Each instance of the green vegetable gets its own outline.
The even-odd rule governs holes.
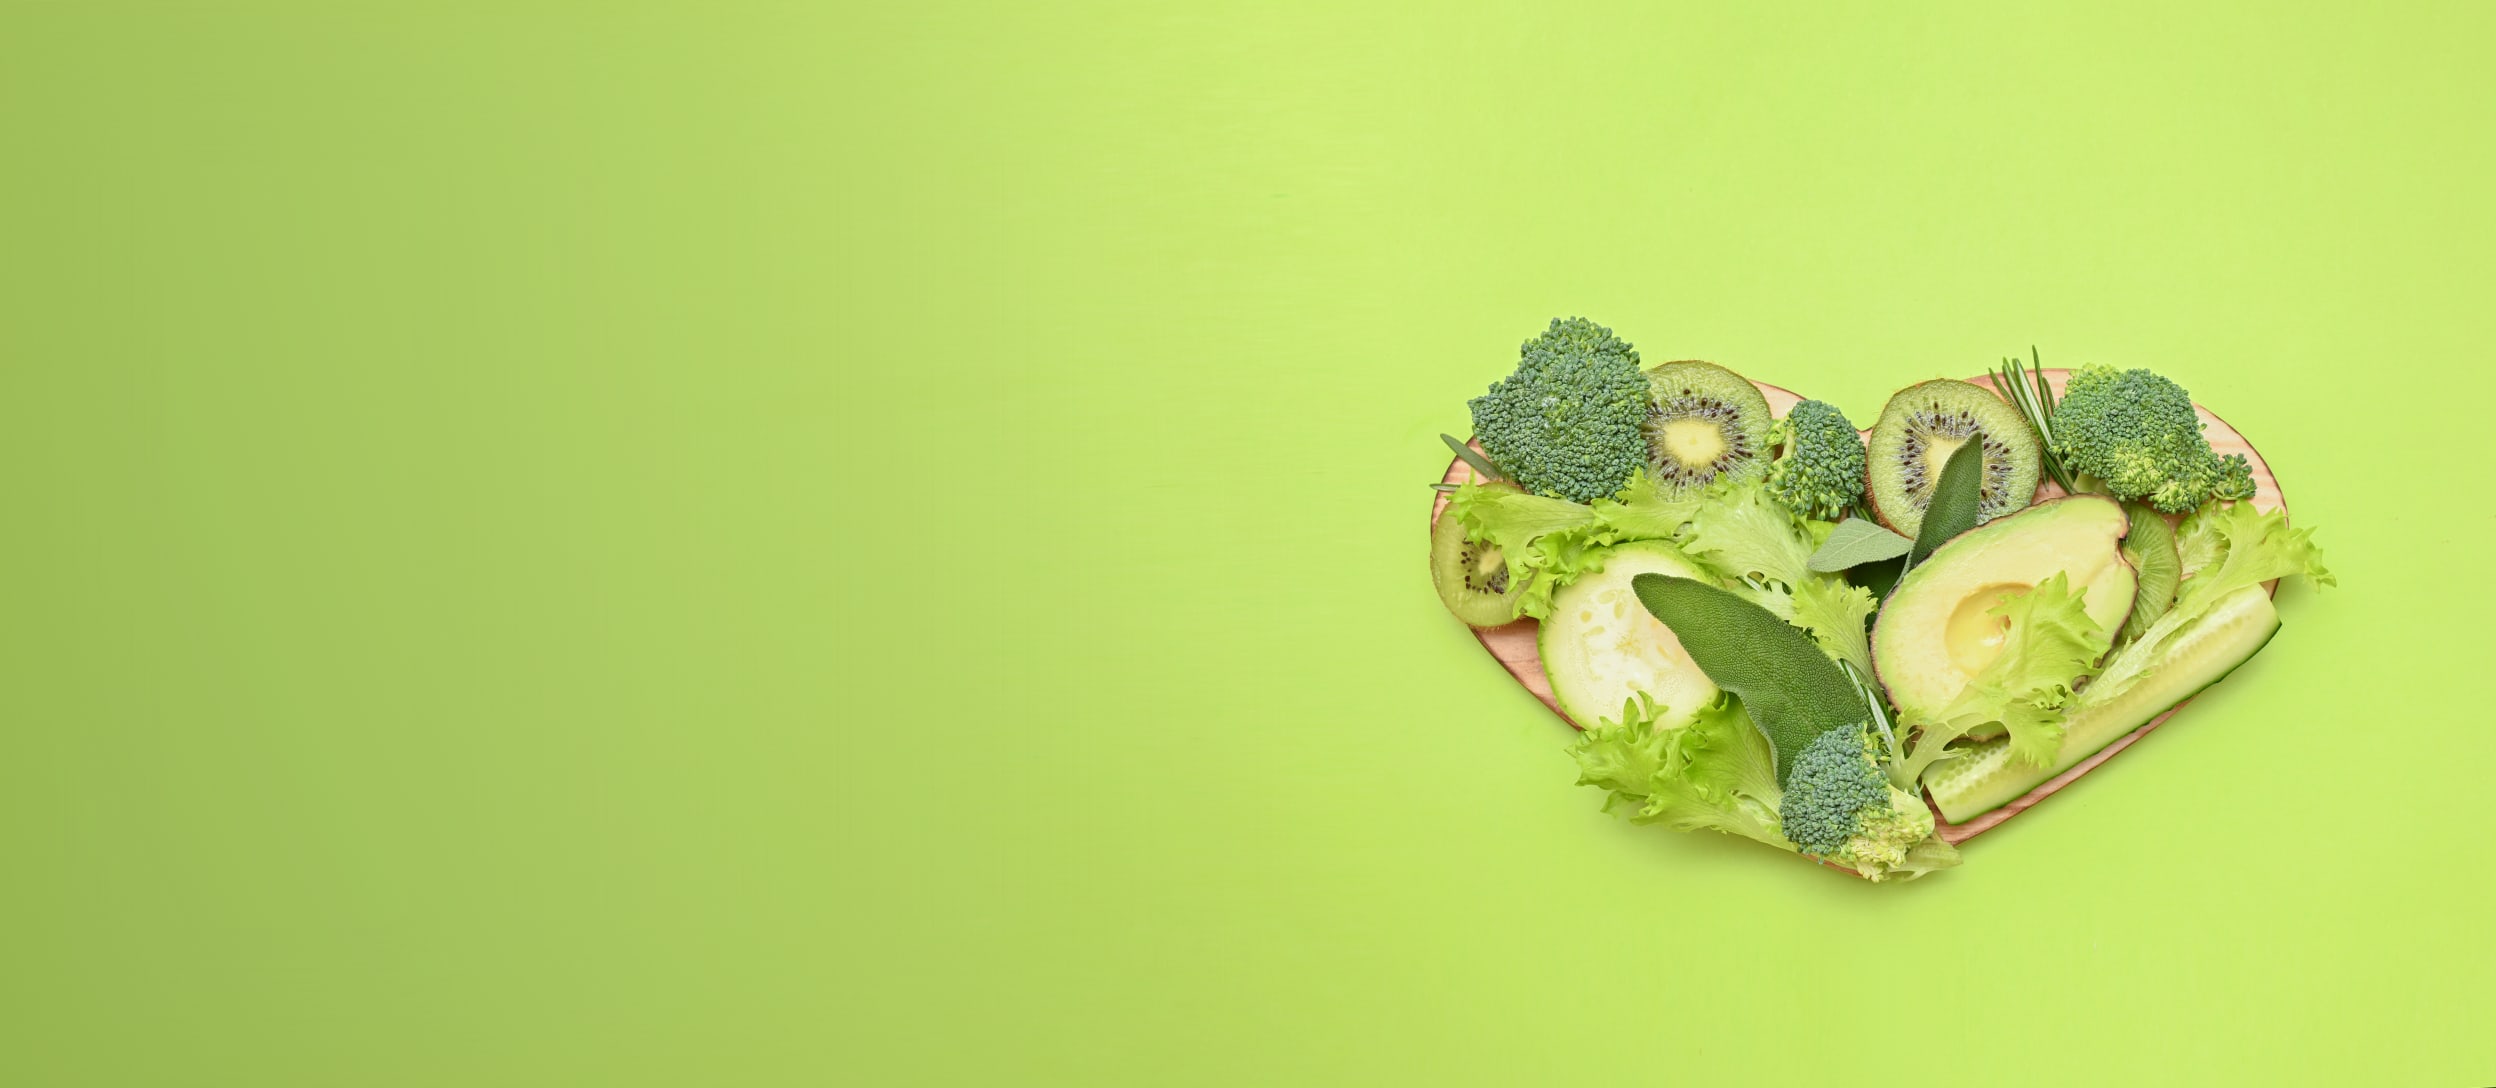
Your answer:
[[[1632,580],[1632,589],[1648,610],[1671,629],[1683,648],[1715,684],[1739,697],[1772,746],[1780,782],[1811,739],[1831,728],[1863,722],[1864,709],[1856,690],[1836,664],[1822,653],[1807,634],[1754,603],[1721,588],[1688,578],[1642,573]]]
[[[2051,416],[2052,449],[2070,472],[2098,480],[2110,492],[2124,499],[2145,501],[2166,513],[2187,514],[2211,499],[2244,499],[2255,491],[2248,462],[2241,454],[2220,458],[2211,449],[2188,393],[2173,381],[2147,370],[2089,366],[2074,372]]]
[[[2039,364],[2035,370],[2013,358],[2006,358],[1993,376],[1993,387],[2020,410],[2040,439],[2042,469],[2068,494],[2079,494],[2083,490],[2054,449],[2054,431],[2052,423],[2056,405],[2055,395]],[[2032,346],[2032,365],[2037,361],[2036,349]]]
[[[1780,831],[1777,812],[1780,797],[1770,746],[1739,702],[1722,697],[1701,708],[1689,724],[1678,728],[1655,728],[1655,719],[1667,710],[1642,697],[1627,703],[1621,722],[1606,721],[1580,734],[1570,752],[1580,768],[1579,784],[1606,789],[1605,812],[1627,811],[1634,822],[1662,824],[1678,831],[1709,829],[1744,836],[1781,849],[1794,849]]]
[[[1685,550],[1731,579],[1759,578],[1791,586],[1812,577],[1808,564],[1814,548],[1806,530],[1786,508],[1767,497],[1761,488],[1755,485],[1716,492],[1691,517]]]
[[[1904,556],[1913,548],[1914,542],[1871,520],[1849,517],[1836,525],[1827,538],[1809,558],[1807,567],[1814,572],[1838,572],[1865,564]]]
[[[1770,430],[1770,443],[1782,451],[1769,466],[1766,483],[1768,493],[1801,517],[1833,521],[1854,507],[1863,497],[1866,476],[1864,444],[1855,427],[1838,408],[1821,401],[1804,399]]]
[[[1608,528],[1620,534],[1622,539],[1670,539],[1682,536],[1684,527],[1706,501],[1704,493],[1682,491],[1669,488],[1641,468],[1616,499],[1601,499],[1592,504],[1593,513]]]
[[[1813,576],[1796,585],[1790,593],[1791,622],[1808,630],[1816,644],[1832,659],[1867,674],[1873,671],[1867,626],[1880,601],[1870,589],[1852,584],[1837,576]]]
[[[1946,461],[1936,484],[1932,500],[1924,513],[1908,562],[1910,567],[1921,562],[1945,542],[1980,523],[1983,464],[1981,443],[1968,442],[1955,449]]]
[[[1462,460],[1487,481],[1496,482],[1502,481],[1506,478],[1478,452],[1462,441],[1443,432],[1440,436],[1445,444]]]
[[[1523,344],[1516,370],[1469,403],[1477,441],[1494,464],[1521,487],[1538,494],[1582,503],[1619,493],[1649,456],[1643,429],[1652,411],[1649,382],[1631,345],[1612,336],[1611,331],[1583,318],[1555,319],[1542,335]]]
[[[1910,855],[1934,834],[1934,815],[1916,795],[1893,787],[1879,766],[1880,743],[1861,725],[1826,730],[1804,748],[1787,779],[1778,808],[1782,832],[1805,853],[1847,866],[1877,881],[1903,868],[1913,868],[1910,876],[1940,865],[1928,864],[1940,858],[1928,853],[1922,865],[1909,867]],[[1947,855],[1943,865],[1957,863],[1956,850],[1935,842]]]
[[[1661,699],[1670,709],[1653,720],[1660,728],[1678,727],[1704,704],[1714,700],[1718,690],[1699,667],[1681,652],[1671,634],[1651,616],[1632,590],[1632,578],[1645,572],[1704,578],[1705,572],[1666,540],[1627,542],[1609,547],[1591,561],[1601,569],[1587,571],[1554,594],[1552,614],[1543,619],[1537,633],[1537,655],[1559,709],[1573,722],[1587,725],[1632,698]]]
[[[2058,572],[2027,592],[2005,598],[1985,613],[2006,621],[1999,653],[1972,677],[1958,695],[1939,711],[1903,721],[1918,732],[1890,771],[1893,783],[1910,789],[1933,763],[1962,754],[1948,747],[1965,736],[1997,726],[2008,733],[2013,757],[2038,766],[2052,761],[2062,738],[2062,708],[2070,701],[2075,684],[2108,647],[2107,633],[2085,610],[2085,592],[2073,592],[2065,575]]]

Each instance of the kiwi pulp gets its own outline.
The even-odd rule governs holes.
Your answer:
[[[2124,507],[2129,519],[2129,530],[2121,547],[2123,558],[2133,566],[2138,576],[2134,605],[2117,638],[2122,644],[2134,641],[2174,605],[2180,585],[2182,570],[2174,528],[2155,509],[2144,503],[2126,503]]]
[[[1515,604],[1524,592],[1523,579],[1511,579],[1503,554],[1487,542],[1469,541],[1459,518],[1443,513],[1432,526],[1431,576],[1442,602],[1458,619],[1473,627],[1499,626],[1513,621]]]
[[[1707,362],[1683,361],[1663,364],[1648,370],[1653,410],[1644,428],[1649,448],[1649,474],[1670,493],[1701,489],[1723,479],[1745,479],[1763,470],[1772,414],[1765,398],[1750,381],[1727,369]]]
[[[1969,441],[1982,442],[1983,471],[1978,523],[2024,508],[2035,492],[2041,464],[2039,440],[2018,410],[1984,388],[1962,381],[1944,379],[1919,383],[1892,395],[1874,426],[1867,450],[1867,489],[1880,520],[1902,535],[1915,538],[1949,455]]]

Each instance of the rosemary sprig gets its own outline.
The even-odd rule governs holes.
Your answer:
[[[1442,432],[1440,436],[1445,444],[1460,458],[1473,468],[1475,472],[1491,482],[1505,481],[1505,476],[1494,467],[1482,454],[1478,453],[1464,442]]]
[[[2057,453],[2052,427],[2055,405],[2054,391],[2043,375],[2036,348],[2032,346],[2032,363],[2024,365],[2015,358],[2007,358],[1993,376],[1997,390],[2022,412],[2038,435],[2041,445],[2040,460],[2046,472],[2066,493],[2079,494],[2081,490]]]

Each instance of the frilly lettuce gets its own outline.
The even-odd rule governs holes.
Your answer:
[[[1622,722],[1606,721],[1580,735],[1570,752],[1580,767],[1579,783],[1606,790],[1605,812],[1626,812],[1633,822],[1660,824],[1679,831],[1711,829],[1750,838],[1790,852],[1797,848],[1782,835],[1778,814],[1779,791],[1769,744],[1736,698],[1721,695],[1685,727],[1657,730],[1652,723],[1663,710],[1642,694],[1625,706]]]
[[[1595,516],[1624,540],[1675,539],[1684,536],[1683,529],[1706,501],[1702,493],[1669,493],[1642,469],[1636,473],[1618,498],[1598,500],[1591,505]]]
[[[2199,610],[2234,589],[2292,575],[2302,575],[2315,588],[2337,584],[2334,576],[2320,563],[2321,549],[2311,542],[2312,529],[2289,529],[2284,513],[2257,511],[2250,502],[2210,503],[2180,524],[2177,543],[2185,571],[2175,611]]]

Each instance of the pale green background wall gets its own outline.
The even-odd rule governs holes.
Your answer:
[[[11,4],[0,22],[0,1083],[320,1085],[992,1083],[2487,1084],[2496,1081],[2486,622],[2495,95],[2485,7],[2369,5],[2365,15],[2147,4],[2049,15],[2018,5],[1870,5],[1766,11],[1415,4],[366,6]],[[1422,518],[1444,431],[1548,316],[1583,312],[1615,325],[1653,358],[1708,356],[1870,416],[1888,389],[2040,345],[2048,362],[2152,365],[2180,379],[2261,445],[2346,587],[2284,593],[2284,635],[2185,719],[1919,886],[1870,888],[1746,845],[1608,823],[1571,779],[1560,728],[1484,659],[1427,588]]]

